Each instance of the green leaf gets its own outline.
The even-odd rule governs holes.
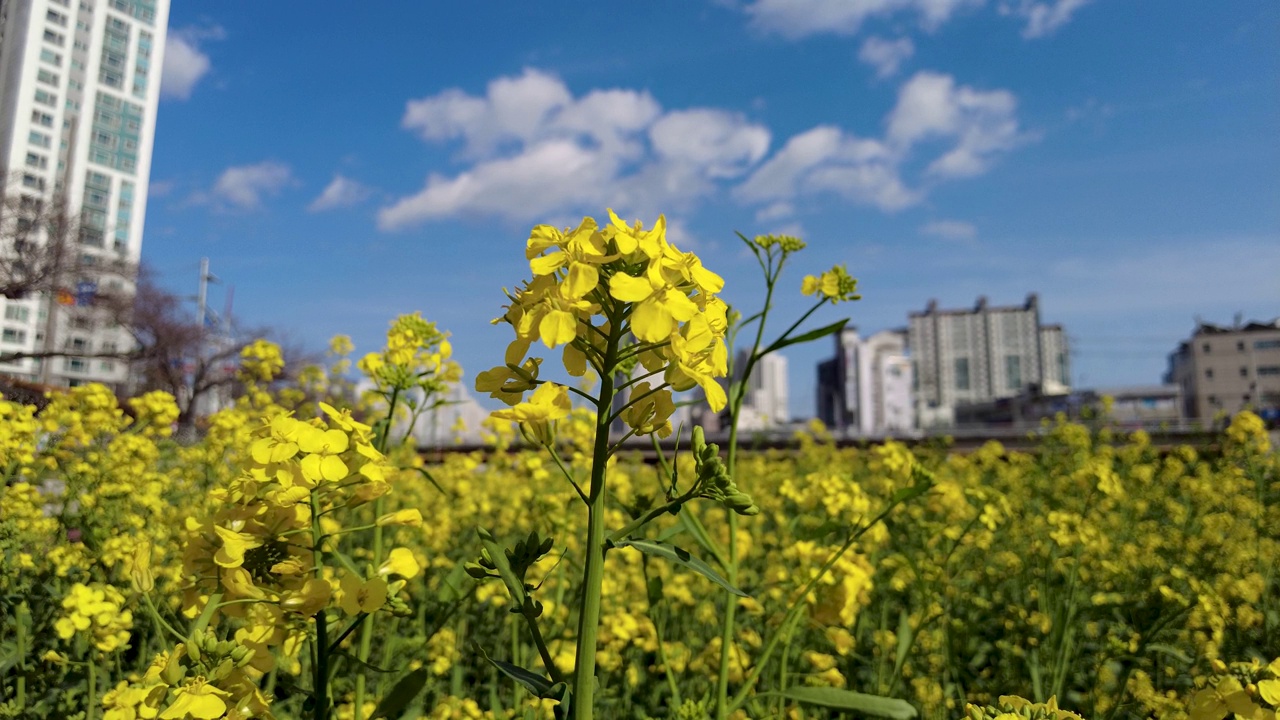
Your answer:
[[[414,467],[413,469],[420,473],[435,489],[445,496],[451,498],[453,497],[452,493],[444,489],[426,469],[421,467]]]
[[[792,337],[784,337],[777,340],[761,352],[761,356],[781,349],[788,346],[813,341],[840,332],[848,322],[846,318],[829,325]]]
[[[837,709],[854,711],[858,713],[897,720],[910,720],[916,717],[917,711],[909,702],[899,699],[860,693],[837,688],[823,687],[793,687],[782,693],[783,697],[802,703]]]
[[[391,690],[378,704],[370,720],[377,720],[382,717],[391,720],[395,720],[401,716],[407,707],[422,691],[429,677],[428,669],[424,668],[419,668],[400,679]]]
[[[524,605],[526,595],[524,585],[516,576],[507,559],[504,549],[498,545],[492,534],[480,527],[477,531],[483,545],[488,552],[490,561],[493,563],[514,601],[514,607],[520,608]]]
[[[539,698],[547,697],[556,685],[549,679],[539,674],[508,662],[493,659],[477,644],[477,648],[485,659],[502,673],[524,686],[532,693]]]
[[[838,531],[850,529],[848,524],[829,520],[827,520],[816,526],[810,525],[805,525],[797,526],[793,531],[793,537],[798,540],[815,541],[825,540]]]
[[[462,588],[468,577],[465,570],[465,562],[458,562],[441,582],[436,599],[442,604],[449,604],[461,599],[466,593]]]
[[[746,593],[732,585],[705,562],[679,547],[665,543],[646,540],[628,539],[613,543],[617,547],[631,547],[647,554],[663,558],[683,566],[706,577],[732,594],[742,597],[749,597]]]

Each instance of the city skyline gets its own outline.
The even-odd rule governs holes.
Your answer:
[[[373,8],[353,17],[324,4],[304,17],[281,8],[191,5],[175,8],[166,98],[160,113],[146,257],[170,286],[185,291],[203,254],[236,289],[237,315],[286,330],[315,348],[336,332],[352,334],[360,352],[375,348],[390,317],[417,309],[449,331],[468,378],[498,362],[504,338],[485,323],[502,305],[501,285],[527,275],[516,251],[535,222],[567,223],[614,208],[648,222],[665,210],[677,244],[696,251],[727,280],[726,299],[748,308],[761,289],[731,233],[793,232],[810,242],[785,279],[777,317],[799,314],[799,278],[843,261],[860,281],[864,300],[838,309],[867,331],[897,327],[931,297],[950,308],[984,294],[999,305],[1039,292],[1046,320],[1069,328],[1076,387],[1157,383],[1169,351],[1194,325],[1193,318],[1272,317],[1280,303],[1280,201],[1275,200],[1280,146],[1274,135],[1277,90],[1266,74],[1276,55],[1274,6],[1256,1],[1209,9],[1192,1],[1168,3],[1158,13],[1107,0],[1088,3],[904,2],[889,10],[827,15],[827,24],[806,24],[819,0],[744,3],[678,3],[560,15],[505,3],[479,9]],[[790,386],[808,389],[826,347],[790,352]],[[619,28],[654,40],[647,51],[612,41]],[[793,415],[813,415],[811,392],[791,393]]]

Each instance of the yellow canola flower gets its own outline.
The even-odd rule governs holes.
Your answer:
[[[378,518],[376,522],[377,526],[402,526],[417,527],[421,526],[423,522],[423,518],[420,510],[413,508],[411,509],[404,509],[391,513],[386,514]]]
[[[298,431],[298,447],[305,455],[300,463],[303,476],[313,482],[327,481],[336,482],[345,479],[351,471],[339,455],[349,449],[349,436],[340,429],[323,430],[313,426],[305,425]]]
[[[346,613],[353,616],[362,613],[371,613],[381,608],[386,602],[388,585],[385,579],[376,577],[366,581],[353,574],[349,573],[343,577],[340,586],[342,595],[339,605]]]
[[[555,383],[546,382],[539,386],[533,393],[529,401],[520,403],[509,409],[492,412],[492,417],[510,420],[521,423],[544,423],[561,419],[567,416],[572,408],[566,387]]]
[[[230,694],[208,683],[203,676],[197,676],[174,690],[175,700],[166,710],[159,715],[160,720],[182,720],[193,717],[197,720],[215,720],[222,717],[228,708],[226,701]]]
[[[669,419],[675,410],[671,391],[664,389],[652,391],[649,381],[638,383],[632,390],[631,397],[633,401],[622,414],[621,419],[639,435],[656,434],[661,438],[667,438],[672,432],[672,426]]]
[[[844,265],[836,265],[830,270],[819,276],[808,275],[802,279],[801,293],[806,296],[818,294],[834,303],[862,299],[857,293],[857,280],[850,276]]]
[[[387,559],[378,570],[379,575],[385,576],[396,575],[407,580],[415,578],[421,572],[421,568],[413,554],[408,548],[398,547],[391,550]]]

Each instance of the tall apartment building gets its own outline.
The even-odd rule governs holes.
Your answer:
[[[785,357],[776,352],[762,357],[754,368],[744,395],[742,412],[739,421],[739,428],[743,430],[758,430],[778,427],[789,422],[788,364]],[[738,353],[734,366],[736,373],[746,366],[748,351],[744,350]]]
[[[1069,368],[1066,338],[1061,326],[1041,324],[1038,295],[1029,294],[1023,306],[990,306],[984,296],[971,309],[943,310],[932,300],[923,312],[909,314],[908,344],[915,367],[917,415],[922,427],[954,424],[956,405],[1016,396],[1032,384],[1045,394],[1067,393],[1069,387]]]
[[[26,207],[57,207],[75,226],[73,262],[57,284],[66,290],[47,296],[0,300],[3,316],[0,352],[54,350],[90,354],[129,350],[132,337],[93,306],[95,295],[131,296],[133,272],[140,258],[147,194],[170,0],[0,0],[0,174],[0,191],[9,202],[16,198]],[[0,365],[1,372],[52,384],[73,385],[92,380],[118,387],[128,379],[128,368],[120,361],[70,356],[46,360],[30,359]]]
[[[1268,322],[1237,323],[1231,326],[1221,326],[1200,322],[1188,340],[1182,341],[1169,358],[1169,368],[1163,381],[1180,386],[1186,417],[1208,422],[1221,413],[1232,415],[1249,407],[1271,417],[1280,416],[1280,318]]]
[[[907,353],[907,333],[903,330],[885,330],[862,339],[855,328],[847,327],[835,336],[836,356],[818,365],[818,380],[816,404],[818,417],[830,428],[838,432],[857,436],[887,435],[913,430],[915,423],[915,414],[912,402],[912,365]]]

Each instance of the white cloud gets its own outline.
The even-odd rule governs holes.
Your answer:
[[[1022,35],[1028,39],[1043,37],[1052,33],[1070,21],[1075,12],[1093,0],[1020,0],[1015,4],[1007,2],[1000,8],[1002,13],[1016,16],[1026,20]]]
[[[745,8],[753,25],[759,29],[793,39],[823,33],[850,35],[856,34],[865,20],[872,17],[885,17],[906,11],[919,15],[921,24],[927,29],[935,29],[950,18],[955,12],[966,6],[982,4],[983,0],[756,0]]]
[[[461,160],[469,166],[456,174],[431,173],[420,192],[400,199],[379,212],[379,226],[390,231],[433,219],[463,215],[496,215],[519,221],[610,205],[625,213],[651,214],[673,206],[684,206],[749,171],[768,151],[770,132],[735,113],[706,108],[666,111],[646,92],[623,89],[594,90],[577,97],[555,76],[529,68],[520,75],[492,80],[481,97],[453,89],[408,103],[401,125],[430,142],[461,141]]]
[[[1016,117],[1016,98],[1006,90],[984,91],[957,85],[950,76],[921,71],[900,88],[897,104],[887,117],[887,134],[881,139],[861,138],[832,126],[819,126],[793,137],[734,190],[737,198],[745,202],[767,204],[765,213],[779,216],[773,208],[786,209],[797,197],[830,192],[890,212],[918,203],[925,195],[925,188],[912,189],[901,176],[909,161],[942,145],[942,153],[928,162],[923,178],[935,181],[976,175],[984,172],[998,156],[1025,141]]]
[[[977,238],[977,228],[972,223],[955,220],[940,220],[927,223],[920,228],[920,233],[948,240],[971,240]]]
[[[225,38],[225,32],[217,25],[207,27],[190,27],[171,31],[166,39],[161,77],[161,94],[165,97],[187,100],[201,79],[207,75],[211,68],[210,58],[198,47],[203,40],[219,40]]]
[[[892,41],[873,36],[867,39],[862,45],[858,56],[861,61],[875,68],[877,76],[882,79],[891,77],[897,73],[901,65],[914,54],[914,43],[908,38],[902,38]]]
[[[927,169],[928,174],[944,178],[973,176],[984,172],[996,156],[1013,148],[1025,141],[1027,137],[1020,131],[1016,113],[1017,102],[1013,94],[1005,90],[983,91],[966,86],[957,86],[951,76],[930,72],[921,72],[912,77],[900,90],[898,102],[888,119],[888,141],[901,152],[922,141],[941,138],[954,141],[955,145],[948,152],[934,160]]]
[[[308,207],[308,211],[315,212],[352,206],[361,203],[370,196],[371,190],[360,183],[337,173],[331,182],[322,192]]]
[[[264,196],[275,195],[282,189],[293,182],[292,172],[288,166],[274,161],[265,161],[254,165],[236,166],[228,168],[220,175],[211,192],[194,196],[193,201],[200,203],[209,203],[244,210],[251,210],[259,208]]]

